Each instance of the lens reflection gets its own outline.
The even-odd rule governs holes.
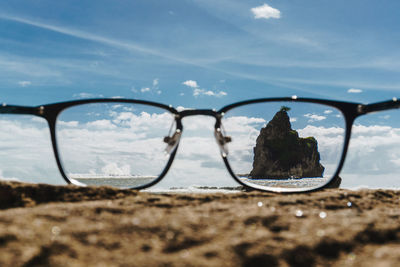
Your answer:
[[[57,144],[64,171],[69,179],[76,183],[82,183],[88,185],[108,185],[123,188],[130,188],[139,187],[150,183],[157,179],[167,164],[170,156],[164,152],[167,144],[162,141],[174,125],[173,116],[167,111],[160,108],[144,105],[112,102],[114,103],[105,103],[85,104],[71,107],[63,111],[57,119],[56,130]]]
[[[232,142],[228,143],[229,152],[227,157],[232,170],[241,181],[250,186],[270,190],[293,191],[320,187],[329,182],[337,168],[341,157],[344,142],[345,124],[344,118],[340,111],[332,107],[318,104],[295,102],[265,102],[237,107],[227,112],[222,122],[227,135],[232,138]]]

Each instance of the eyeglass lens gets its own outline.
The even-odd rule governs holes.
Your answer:
[[[242,182],[252,187],[269,190],[295,191],[299,189],[310,189],[320,187],[330,181],[338,167],[343,150],[345,138],[345,120],[343,114],[335,108],[330,106],[304,102],[265,102],[240,106],[227,112],[222,121],[226,135],[230,136],[232,141],[226,145],[229,151],[227,156],[231,169]]]
[[[131,187],[139,187],[150,183],[157,179],[167,165],[170,155],[164,152],[167,146],[163,139],[175,126],[175,121],[172,113],[163,109],[147,105],[120,103],[93,103],[69,107],[62,112],[57,119],[56,132],[58,150],[62,163],[64,172],[70,180],[88,185],[108,185],[122,188]]]

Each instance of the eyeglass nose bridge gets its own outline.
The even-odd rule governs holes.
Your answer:
[[[169,135],[164,138],[164,142],[168,144],[165,150],[168,154],[175,149],[179,143],[182,134],[183,126],[181,121],[184,117],[200,115],[209,116],[215,117],[216,121],[214,128],[214,135],[222,156],[225,157],[228,155],[228,149],[225,145],[233,140],[230,136],[225,136],[221,121],[223,115],[215,110],[211,109],[187,109],[189,110],[184,110],[175,115],[176,129],[172,136]]]

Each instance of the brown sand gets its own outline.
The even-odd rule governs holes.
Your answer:
[[[254,192],[246,192],[227,194],[155,194],[102,187],[88,187],[36,185],[7,182],[0,182],[0,266],[400,266],[400,191],[380,190],[370,190],[354,191],[331,189],[313,193],[288,195]]]

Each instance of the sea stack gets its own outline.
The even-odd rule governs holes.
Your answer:
[[[291,109],[287,107],[283,107],[275,115],[271,121],[261,130],[256,142],[254,149],[254,155],[253,168],[248,178],[257,179],[281,179],[294,178],[317,177],[322,177],[325,168],[320,164],[320,155],[318,151],[318,145],[317,140],[313,137],[301,138],[296,130],[292,129],[289,117],[287,112]]]

